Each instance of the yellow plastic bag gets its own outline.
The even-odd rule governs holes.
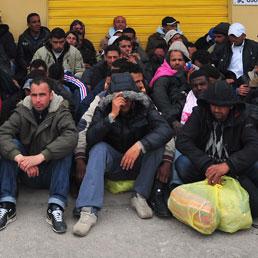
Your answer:
[[[249,196],[247,192],[243,189],[238,181],[228,176],[224,176],[223,179],[222,185],[216,185],[218,193],[218,207],[220,215],[220,223],[218,227],[219,230],[230,233],[233,233],[241,229],[246,229],[251,228],[252,220],[249,202]]]
[[[222,186],[218,184],[214,186],[208,185],[207,180],[189,184],[182,185],[174,189],[171,193],[168,202],[168,206],[173,215],[179,220],[190,226],[203,234],[212,234],[216,228],[222,231],[232,233],[242,229],[250,228],[252,223],[252,219],[250,210],[248,193],[242,188],[238,181],[225,175],[223,178]]]
[[[134,185],[135,180],[125,180],[115,181],[107,179],[106,178],[105,187],[109,192],[115,194],[132,190]]]
[[[182,185],[176,188],[172,191],[168,200],[168,208],[177,219],[186,224],[190,226],[199,232],[205,234],[211,234],[215,231],[218,226],[220,221],[216,206],[217,196],[213,186],[208,185],[207,181],[202,181],[194,183]]]

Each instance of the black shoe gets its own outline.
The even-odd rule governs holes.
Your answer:
[[[76,208],[76,206],[73,210],[73,217],[77,219],[81,218],[80,217],[81,208]]]
[[[47,210],[47,222],[51,225],[54,232],[59,233],[65,233],[67,229],[67,226],[64,220],[63,215],[63,209],[58,205],[54,204],[50,204]]]
[[[0,203],[0,230],[4,229],[7,225],[8,224],[16,220],[16,208],[14,203],[8,202],[4,202]]]
[[[169,210],[165,201],[166,198],[164,198],[164,189],[165,185],[161,183],[159,184],[156,183],[154,186],[149,203],[154,212],[156,216],[161,217],[171,217],[171,214]]]

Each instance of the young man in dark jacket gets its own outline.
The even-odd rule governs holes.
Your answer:
[[[218,81],[205,92],[198,100],[198,106],[194,108],[191,116],[182,129],[182,133],[177,136],[176,147],[182,154],[175,162],[176,169],[183,183],[192,183],[207,178],[210,185],[221,184],[221,177],[226,174],[233,177],[237,178],[242,186],[246,189],[249,194],[250,205],[253,217],[258,217],[258,211],[258,136],[257,129],[253,120],[249,117],[244,104],[237,101],[231,87],[224,81]]]
[[[111,94],[104,98],[96,109],[91,123],[87,133],[87,143],[90,149],[88,164],[86,170],[86,174],[81,185],[79,194],[76,203],[76,207],[81,209],[80,219],[75,225],[73,229],[73,233],[80,236],[85,236],[97,220],[97,211],[102,208],[104,193],[104,174],[111,175],[125,175],[129,176],[136,172],[138,174],[134,186],[134,195],[131,200],[132,207],[135,208],[139,217],[144,219],[151,218],[153,214],[146,201],[150,194],[156,171],[162,159],[165,143],[169,141],[172,135],[170,127],[155,108],[148,97],[143,93],[139,93],[139,91],[129,74],[113,74],[111,85],[109,90]]]
[[[13,114],[0,128],[0,151],[1,155],[0,178],[0,230],[6,227],[8,223],[16,219],[16,179],[18,172],[22,182],[31,187],[38,188],[50,188],[50,195],[48,203],[47,218],[54,231],[58,233],[64,233],[66,230],[66,225],[63,218],[63,211],[67,202],[67,197],[69,190],[69,178],[72,154],[73,150],[76,145],[78,136],[76,128],[70,112],[68,102],[64,100],[61,96],[54,94],[47,79],[39,78],[32,81],[30,95],[20,102]]]
[[[19,37],[17,51],[16,63],[17,65],[17,78],[23,80],[24,78],[27,74],[27,70],[34,54],[34,53],[48,41],[49,37],[49,29],[43,26],[41,26],[40,16],[36,13],[30,13],[27,17],[27,23],[28,27]]]

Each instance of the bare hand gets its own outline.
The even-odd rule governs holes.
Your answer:
[[[80,158],[75,160],[76,161],[76,165],[75,178],[77,184],[80,185],[82,181],[85,174],[86,168],[85,160]]]
[[[141,145],[140,147],[139,143],[135,143],[131,148],[129,148],[122,158],[120,165],[123,169],[123,170],[127,170],[132,169],[135,163],[135,162],[139,156],[141,152]]]
[[[41,154],[29,156],[24,156],[22,161],[20,163],[20,167],[23,169],[21,170],[26,170],[26,171],[31,167],[37,166],[42,163],[45,159],[44,155],[40,153]]]
[[[205,175],[208,180],[208,182],[210,185],[221,184],[221,177],[227,173],[228,173],[230,169],[226,162],[223,163],[212,165],[207,169]]]
[[[122,92],[120,92],[116,94],[112,101],[112,108],[111,115],[114,120],[119,114],[121,107],[125,105],[126,103],[124,98]]]
[[[247,86],[249,85],[243,84],[239,86],[238,90],[238,94],[241,96],[245,96],[249,93],[250,89],[251,88]]]
[[[157,173],[157,177],[156,177],[159,181],[163,183],[167,183],[170,177],[171,173],[172,164],[170,162],[166,161],[164,161],[159,167]]]
[[[25,171],[27,173],[28,177],[35,177],[39,175],[39,170],[38,166],[34,166],[29,168]]]

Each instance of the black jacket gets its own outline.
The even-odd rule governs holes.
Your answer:
[[[190,87],[187,82],[184,72],[179,72],[173,76],[167,76],[161,77],[155,81],[153,87],[153,91],[151,95],[152,99],[159,110],[171,126],[174,121],[180,121],[181,115],[185,102],[187,94],[190,90]]]
[[[16,46],[13,35],[9,31],[9,26],[5,24],[0,24],[0,43],[3,47],[5,51],[5,52],[9,59],[14,59],[16,56]]]
[[[41,31],[39,36],[36,40],[31,36],[29,28],[24,31],[19,37],[18,44],[16,62],[18,66],[18,70],[19,69],[26,71],[26,69],[30,63],[35,52],[47,42],[49,37],[49,32],[48,28],[44,27],[41,27]]]
[[[248,115],[244,104],[237,104],[232,111],[231,109],[230,115],[224,123],[223,143],[227,151],[229,156],[226,162],[230,168],[230,172],[234,175],[239,175],[245,172],[258,158],[258,134],[255,126],[255,122]],[[205,148],[211,134],[213,118],[208,104],[204,102],[198,102],[199,106],[194,108],[191,116],[183,128],[181,134],[178,135],[176,142],[176,147],[180,152],[191,160],[196,168],[204,173],[209,166],[215,163],[205,152]]]
[[[215,65],[219,70],[221,73],[226,74],[229,65],[232,57],[232,51],[231,46],[229,42],[220,45],[216,45],[216,46],[212,54],[212,58]],[[252,40],[246,39],[245,40],[243,52],[243,70],[244,74],[246,74],[254,68],[258,61],[258,43]]]
[[[102,141],[106,142],[119,152],[124,153],[134,144],[139,140],[142,144],[146,152],[154,150],[163,146],[172,138],[172,131],[171,129],[165,120],[154,107],[151,101],[145,94],[132,91],[124,91],[124,96],[134,101],[134,105],[131,111],[125,116],[120,115],[116,118],[114,123],[110,123],[108,115],[111,111],[111,103],[114,96],[113,94],[107,96],[96,109],[90,126],[87,132],[87,142],[90,147]]]

